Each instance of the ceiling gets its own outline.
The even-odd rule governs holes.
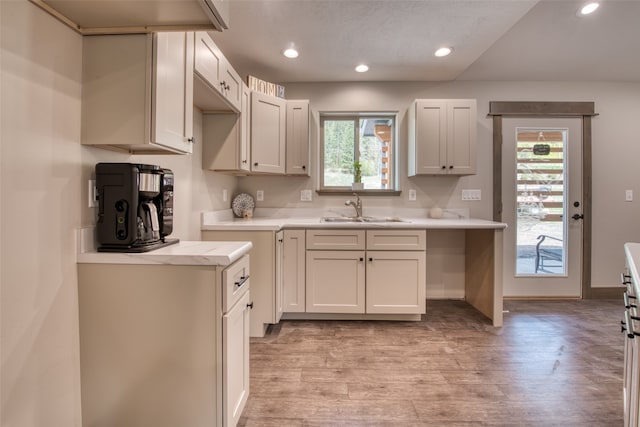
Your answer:
[[[562,0],[243,0],[229,1],[230,13],[229,30],[210,34],[240,75],[252,75],[271,82],[369,81],[529,80],[538,81],[564,80],[585,81],[640,81],[640,0],[605,0],[594,14],[580,18],[575,14],[584,1]],[[440,46],[453,46],[454,52],[446,58],[437,58],[432,54]],[[301,53],[297,59],[286,59],[281,52],[292,45]],[[355,73],[354,66],[365,62],[371,67],[368,73]]]

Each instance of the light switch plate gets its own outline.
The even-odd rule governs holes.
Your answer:
[[[467,190],[462,190],[462,200],[467,201],[480,201],[481,199],[481,190],[477,189],[465,189]]]
[[[224,202],[228,201],[228,191],[227,189],[223,189],[222,196]]]
[[[633,190],[626,190],[625,193],[625,201],[629,202],[633,201]]]
[[[257,190],[256,193],[256,200],[259,201],[264,201],[264,191],[262,190]]]
[[[312,201],[312,190],[301,190],[300,195],[300,200],[303,201]]]
[[[409,189],[409,201],[416,201],[417,196],[416,194],[416,190],[414,189]]]

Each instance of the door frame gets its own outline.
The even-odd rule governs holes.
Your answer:
[[[539,102],[517,101],[489,101],[489,116],[493,118],[493,162],[494,166],[493,183],[493,220],[501,222],[503,209],[502,202],[502,162],[503,128],[502,117],[552,118],[582,118],[582,193],[581,193],[583,220],[582,256],[582,270],[581,274],[582,288],[582,299],[593,299],[591,284],[592,212],[592,144],[591,118],[597,115],[594,102]]]

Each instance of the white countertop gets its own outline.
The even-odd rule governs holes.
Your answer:
[[[321,216],[341,216],[333,212],[320,212],[314,211],[306,213],[304,208],[296,211],[289,209],[272,210],[264,209],[252,218],[234,218],[230,211],[203,212],[201,228],[204,231],[211,230],[266,231],[276,231],[286,228],[344,228],[351,229],[355,228],[378,229],[505,229],[508,224],[480,219],[452,217],[446,217],[439,219],[432,219],[425,216],[420,217],[395,215],[391,216],[382,214],[372,215],[378,218],[390,217],[395,218],[400,218],[403,222],[321,222]],[[404,213],[409,215],[417,213],[408,211]]]
[[[98,252],[91,248],[85,251],[79,251],[77,258],[77,263],[116,264],[180,265],[193,266],[199,265],[210,266],[226,266],[238,260],[252,248],[252,243],[243,241],[233,242],[201,241],[180,241],[179,243],[142,253],[126,253]]]
[[[628,266],[630,275],[633,277],[633,280],[635,295],[640,295],[640,277],[639,273],[640,261],[640,243],[625,243],[624,247]]]

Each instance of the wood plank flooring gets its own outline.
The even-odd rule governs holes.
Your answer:
[[[622,300],[587,300],[583,301],[506,301],[504,328],[494,328],[489,321],[462,301],[428,301],[427,314],[421,322],[312,321],[284,321],[270,328],[265,337],[251,339],[251,381],[250,396],[239,425],[244,426],[560,426],[621,426],[623,417],[622,392],[623,338],[618,325],[623,311]]]

